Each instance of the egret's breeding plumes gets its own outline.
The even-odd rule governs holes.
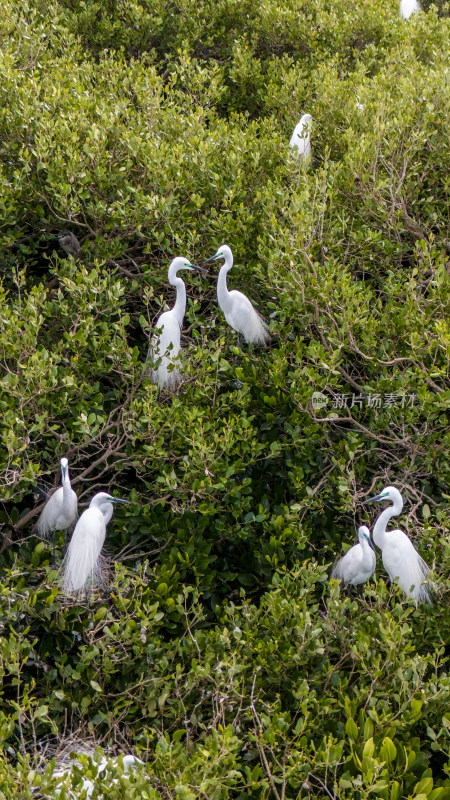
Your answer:
[[[353,546],[333,567],[331,577],[341,580],[344,584],[359,585],[364,583],[374,574],[376,563],[376,555],[372,543],[370,535],[370,529],[366,526],[362,526],[358,528],[358,537],[359,543]]]
[[[310,138],[312,118],[310,114],[304,114],[294,129],[289,145],[294,154],[299,156],[300,160],[305,162],[309,161],[311,154],[311,149]]]
[[[387,500],[391,500],[392,504],[380,514],[373,528],[373,540],[382,553],[382,561],[391,581],[397,580],[399,584],[408,596],[414,598],[416,605],[421,602],[431,602],[430,590],[423,583],[429,572],[429,568],[417,551],[408,536],[402,531],[398,529],[387,532],[386,528],[391,517],[399,515],[403,507],[403,501],[400,493],[394,486],[388,486],[378,495],[365,501],[365,503]]]
[[[208,259],[206,263],[220,259],[224,259],[224,263],[219,272],[217,283],[217,296],[219,305],[225,316],[227,322],[238,334],[243,336],[246,342],[252,344],[266,345],[271,338],[266,324],[245,294],[235,290],[229,291],[227,287],[227,274],[233,266],[233,256],[230,246],[222,245],[218,250],[215,255]]]
[[[158,384],[160,389],[174,389],[180,379],[180,372],[175,363],[180,351],[181,341],[181,330],[186,308],[186,290],[184,281],[176,273],[182,269],[206,273],[207,270],[192,264],[186,258],[178,257],[171,262],[168,272],[168,279],[170,284],[176,287],[176,301],[174,307],[170,310],[161,314],[156,323],[156,331],[151,341],[150,354],[154,362],[160,361],[159,366],[152,371],[152,381]]]
[[[422,9],[418,1],[419,0],[400,0],[400,17],[403,19],[408,19],[412,14],[416,13]]]
[[[60,462],[61,468],[61,480],[62,486],[57,489],[51,496],[46,503],[37,522],[37,531],[40,536],[44,538],[48,538],[50,534],[54,535],[56,531],[65,531],[71,528],[77,520],[77,496],[71,485],[67,458],[62,458]]]
[[[73,256],[74,258],[78,258],[81,252],[81,247],[80,243],[75,235],[71,232],[67,230],[62,232],[58,232],[57,237],[59,243],[66,253]]]
[[[64,593],[68,595],[85,591],[96,584],[101,576],[101,566],[100,557],[106,534],[106,527],[113,514],[113,503],[128,504],[128,501],[116,498],[105,492],[100,492],[93,497],[88,508],[83,512],[74,530],[67,552],[64,565],[63,584]]]

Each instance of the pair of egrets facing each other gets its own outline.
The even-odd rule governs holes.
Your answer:
[[[388,486],[379,494],[365,501],[365,503],[388,500],[392,500],[392,505],[382,511],[375,523],[373,530],[373,540],[382,553],[382,561],[391,581],[397,581],[406,594],[414,599],[416,605],[422,602],[431,602],[431,594],[429,588],[424,583],[429,573],[428,565],[421,557],[407,535],[399,529],[388,531],[387,525],[391,517],[399,515],[403,507],[403,500],[400,492],[394,486]],[[351,585],[361,585],[374,574],[376,563],[376,556],[370,537],[370,530],[365,526],[361,526],[358,530],[359,543],[353,547],[334,565],[331,576]]]
[[[181,346],[181,330],[186,308],[186,289],[184,281],[177,274],[180,270],[199,271],[206,274],[207,269],[191,264],[188,259],[177,257],[171,262],[168,272],[169,283],[176,288],[176,300],[172,309],[161,314],[156,323],[156,331],[152,338],[149,354],[155,364],[152,374],[152,380],[161,389],[171,390],[179,383],[181,376],[176,362]],[[229,245],[222,245],[213,256],[204,263],[209,263],[220,259],[224,260],[217,279],[217,300],[228,324],[248,343],[254,345],[265,345],[271,340],[267,325],[246,295],[237,290],[227,290],[227,275],[233,266],[233,255]]]

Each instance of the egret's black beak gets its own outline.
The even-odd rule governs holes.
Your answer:
[[[216,254],[203,262],[205,263],[209,263],[219,258],[218,254]]]
[[[205,269],[197,265],[194,265],[192,264],[190,265],[192,269],[208,274],[208,270]]]
[[[382,494],[380,494],[368,499],[361,504],[367,504],[372,502],[379,501],[384,499],[388,499],[389,498],[385,498]]]
[[[110,500],[110,502],[121,504],[132,504],[131,501],[128,501],[124,499],[121,499],[112,497]]]
[[[374,552],[375,552],[375,548],[374,547],[371,539],[369,537],[368,541],[369,545]]]

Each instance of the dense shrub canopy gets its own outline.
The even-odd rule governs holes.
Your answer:
[[[0,437],[0,797],[30,798],[37,783],[45,797],[53,796],[53,763],[42,774],[42,763],[63,736],[74,732],[137,754],[147,762],[130,782],[113,766],[119,783],[100,782],[108,797],[195,798],[440,798],[450,797],[448,656],[449,652],[449,321],[448,138],[448,2],[428,3],[407,22],[399,20],[397,0],[178,0],[125,0],[120,4],[101,0],[5,0],[0,21]],[[133,505],[117,510],[107,532],[111,588],[87,604],[63,602],[48,547],[33,532],[44,483],[56,484],[59,458],[67,456],[81,509],[100,488],[128,498]],[[144,367],[150,332],[160,311],[174,300],[166,269],[176,254],[200,263],[226,241],[236,255],[228,286],[245,291],[269,322],[273,340],[267,349],[239,348],[215,301],[215,266],[206,280],[187,273],[188,304],[182,336],[185,380],[176,394],[159,396]],[[406,503],[400,522],[434,572],[436,604],[417,608],[388,582],[379,557],[375,579],[356,597],[327,582],[332,561],[354,542],[355,526],[370,519],[360,502],[389,483],[401,489]],[[302,166],[286,147],[294,126],[306,111],[313,115],[311,164]],[[68,227],[82,243],[81,259],[66,258],[53,235]],[[327,402],[319,411],[312,407],[312,392],[322,392]],[[84,774],[96,776],[97,761],[85,757]]]

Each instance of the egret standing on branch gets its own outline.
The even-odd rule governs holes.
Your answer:
[[[416,13],[421,10],[420,4],[419,4],[418,0],[400,0],[400,17],[403,19],[408,19],[412,14]]]
[[[358,530],[358,537],[359,543],[353,546],[333,567],[331,577],[341,580],[344,584],[359,585],[364,583],[374,574],[376,563],[376,556],[370,536],[370,529],[366,526],[361,526]]]
[[[224,263],[219,272],[217,283],[217,296],[219,305],[225,316],[227,322],[238,334],[242,335],[247,343],[254,344],[266,345],[271,338],[266,324],[245,294],[235,290],[229,291],[227,287],[227,274],[233,266],[233,255],[229,246],[223,244],[215,254],[204,263],[208,263],[220,259],[224,259]]]
[[[74,524],[77,518],[77,496],[71,485],[67,458],[62,458],[60,462],[61,468],[61,480],[62,486],[57,489],[51,496],[46,503],[37,522],[37,530],[39,535],[43,538],[48,538],[52,533],[53,545],[53,558],[55,553],[55,547],[56,531],[65,531],[71,528]]]
[[[88,586],[94,586],[101,576],[100,556],[106,534],[106,527],[113,514],[113,503],[128,504],[126,500],[116,498],[105,492],[100,492],[93,497],[88,508],[83,512],[74,530],[67,552],[64,565],[63,586],[64,593],[68,595],[87,591]]]
[[[182,269],[193,271],[197,270],[206,274],[207,270],[192,264],[185,258],[177,257],[171,262],[168,272],[168,279],[170,284],[176,287],[176,301],[174,306],[171,310],[161,314],[156,323],[156,332],[151,341],[150,354],[154,362],[160,361],[159,365],[152,373],[152,381],[158,384],[160,389],[173,389],[180,380],[180,373],[173,363],[179,354],[181,343],[181,330],[186,308],[186,290],[184,281],[176,273]]]
[[[312,118],[310,114],[304,114],[294,129],[289,145],[294,154],[299,156],[301,161],[305,162],[309,161],[311,154],[310,135]]]
[[[421,602],[431,602],[430,590],[422,584],[429,572],[429,568],[417,551],[408,536],[402,531],[398,529],[390,531],[385,530],[391,517],[399,515],[403,507],[403,500],[399,491],[394,486],[388,486],[379,494],[365,501],[367,503],[378,501],[391,500],[392,504],[380,514],[373,528],[373,539],[376,545],[381,549],[383,564],[392,582],[396,579],[406,594],[415,600],[416,605]]]

